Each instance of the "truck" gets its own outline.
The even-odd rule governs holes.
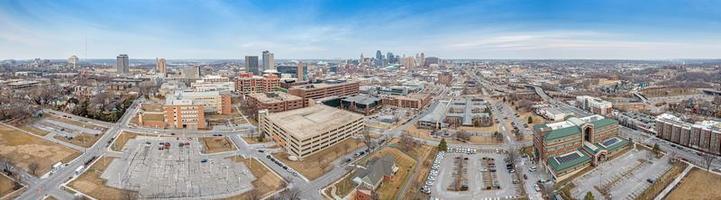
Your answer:
[[[80,175],[85,167],[86,166],[82,165],[78,167],[75,171],[75,175]]]

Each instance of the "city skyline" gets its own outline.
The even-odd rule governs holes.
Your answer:
[[[0,5],[0,26],[4,27],[0,37],[0,59],[63,58],[76,55],[81,59],[113,58],[119,54],[127,54],[132,58],[152,59],[159,56],[168,59],[215,59],[242,58],[249,55],[260,56],[263,50],[270,50],[279,59],[316,58],[320,59],[357,58],[360,52],[370,56],[375,50],[409,56],[422,52],[434,56],[451,59],[644,59],[721,58],[721,38],[718,34],[721,15],[715,10],[721,3],[710,1],[662,1],[640,2],[612,1],[551,1],[547,2],[521,1],[451,1],[409,1],[341,1],[277,2],[255,1],[228,2],[216,1],[138,1],[127,3],[80,1],[59,2],[49,1],[2,1]]]

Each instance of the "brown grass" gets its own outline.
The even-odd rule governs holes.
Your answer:
[[[673,166],[660,177],[648,188],[635,199],[637,200],[652,200],[668,185],[686,168],[686,164],[681,162],[677,162],[672,165]]]
[[[243,136],[242,138],[246,143],[251,144],[253,144],[262,143],[258,141],[257,137]],[[265,138],[266,141],[270,139],[266,138]]]
[[[89,123],[79,121],[55,115],[48,115],[47,118],[51,120],[60,122],[77,126],[86,128],[99,130],[102,132],[106,131],[108,129],[105,127],[99,126]]]
[[[411,156],[415,158],[419,158],[419,161],[422,162],[420,166],[414,170],[416,175],[416,176],[409,180],[409,185],[407,189],[403,199],[428,199],[428,195],[423,193],[419,192],[422,187],[425,183],[426,177],[430,172],[433,161],[438,151],[437,148],[431,147],[433,146],[423,145],[420,149],[429,149],[425,151],[419,151],[424,153],[418,156]]]
[[[52,165],[58,162],[67,162],[80,155],[80,153],[72,149],[28,134],[24,132],[5,125],[0,125],[0,155],[6,158],[15,165],[29,172],[30,171],[28,166],[32,163],[37,163],[38,166],[36,174],[41,175],[49,171]]]
[[[115,140],[115,141],[111,146],[111,150],[116,151],[122,151],[125,145],[128,141],[137,137],[138,135],[137,133],[127,132],[121,132],[123,133],[119,134]]]
[[[49,132],[38,128],[33,127],[30,125],[25,125],[21,127],[18,127],[23,130],[27,131],[36,135],[43,136],[45,136],[50,133]]]
[[[76,136],[71,139],[73,140],[71,140],[59,135],[55,135],[53,138],[73,144],[79,146],[87,148],[91,147],[98,140],[99,140],[101,135],[95,136],[96,135],[84,134],[77,134]]]
[[[200,138],[203,146],[202,152],[205,153],[216,153],[220,152],[233,151],[237,149],[235,147],[232,143],[227,137],[202,137],[204,138]]]
[[[14,189],[15,185],[15,181],[11,179],[6,176],[2,175],[0,175],[0,197],[2,197],[14,191],[17,191]]]
[[[702,169],[697,168],[693,168],[681,181],[672,192],[668,195],[666,199],[680,199],[684,200],[686,199],[690,200],[709,199],[721,199],[721,190],[718,189],[719,185],[721,185],[721,176],[708,172]]]
[[[333,185],[337,188],[335,192],[337,197],[344,197],[348,195],[351,191],[356,188],[357,184],[351,180],[355,177],[351,174],[354,173],[352,171],[350,175],[346,176],[341,180],[335,184]],[[326,194],[327,194],[332,197],[330,188],[326,189]]]
[[[85,172],[79,177],[68,184],[68,186],[94,198],[109,199],[115,200],[116,199],[124,199],[128,195],[135,194],[138,192],[127,190],[125,190],[107,186],[105,184],[105,180],[100,177],[103,172],[108,166],[114,158],[108,157],[102,157],[96,162]]]
[[[276,158],[305,176],[308,180],[313,180],[321,176],[328,171],[332,170],[334,166],[328,165],[333,161],[349,152],[350,152],[365,145],[361,141],[354,139],[346,139],[346,140],[322,151],[313,154],[305,158],[301,161],[292,161],[288,160],[288,154],[284,152],[274,154],[275,158]]]
[[[373,158],[380,157],[388,155],[393,156],[395,159],[396,164],[399,168],[395,175],[388,181],[384,181],[380,187],[376,191],[379,195],[380,199],[395,199],[399,195],[399,191],[408,178],[408,177],[416,162],[414,159],[405,154],[399,150],[395,148],[386,147],[376,152],[369,157]]]
[[[272,172],[266,167],[256,160],[254,159],[245,159],[239,156],[235,156],[230,158],[228,158],[236,162],[241,162],[245,164],[251,172],[255,178],[257,179],[251,182],[254,188],[252,191],[246,192],[240,195],[229,198],[227,200],[246,199],[250,199],[251,193],[258,194],[261,198],[276,191],[282,189],[283,184],[283,180]]]

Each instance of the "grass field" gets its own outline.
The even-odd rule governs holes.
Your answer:
[[[8,126],[0,125],[0,155],[6,158],[15,165],[31,173],[30,167],[31,163],[36,163],[37,165],[36,175],[41,175],[49,171],[52,165],[58,162],[62,162],[65,163],[80,155],[81,153],[67,147],[47,141],[38,137],[34,136]]]
[[[376,191],[379,195],[380,199],[395,199],[399,194],[401,187],[406,181],[408,177],[416,162],[414,159],[395,148],[387,147],[376,152],[369,157],[372,158],[379,158],[384,156],[389,155],[395,158],[395,163],[399,169],[398,170],[391,180],[385,181],[383,183]]]
[[[124,147],[127,142],[128,141],[137,137],[138,135],[137,133],[127,132],[121,132],[123,133],[119,134],[115,140],[115,141],[111,146],[111,150],[116,151],[122,151]]]
[[[68,186],[85,194],[97,199],[107,199],[111,200],[128,199],[136,199],[131,197],[137,197],[137,192],[110,187],[105,185],[105,180],[99,177],[108,166],[114,158],[106,157],[102,157],[97,161],[81,175],[76,179],[71,182]]]
[[[239,156],[228,158],[236,162],[240,162],[245,164],[245,165],[257,179],[251,182],[254,188],[252,191],[246,192],[240,195],[229,198],[229,200],[252,199],[251,196],[255,195],[259,197],[263,197],[282,188],[284,184],[283,180],[272,172],[266,167],[256,160],[254,159],[245,159]]]
[[[236,150],[235,146],[232,143],[227,137],[202,137],[204,138],[199,138],[201,139],[201,143],[203,146],[202,153],[216,153],[221,152],[232,151]]]
[[[294,161],[288,160],[288,154],[284,152],[274,154],[275,157],[290,167],[302,174],[310,180],[314,180],[333,168],[330,163],[349,152],[366,145],[364,145],[361,141],[353,139],[346,139],[346,140],[329,148],[311,155],[305,158],[301,161]]]
[[[19,128],[34,134],[37,135],[41,136],[45,136],[50,133],[49,132],[44,130],[33,127],[30,125],[25,125],[21,127],[19,127]]]
[[[262,143],[258,141],[257,137],[243,136],[242,138],[246,143],[251,144],[253,144]],[[270,138],[265,138],[266,141],[270,140],[268,139]]]
[[[415,158],[418,158],[419,162],[422,162],[420,166],[414,170],[416,175],[416,176],[409,180],[409,187],[404,195],[403,199],[428,199],[428,195],[423,193],[419,192],[421,188],[425,183],[426,177],[430,172],[432,163],[434,158],[438,151],[437,148],[430,146],[424,145],[419,148],[418,152],[423,152],[416,156],[410,155]]]
[[[11,179],[6,176],[2,175],[0,175],[0,197],[2,197],[14,191],[16,191],[15,186],[16,185],[14,180]]]
[[[79,121],[55,115],[48,115],[47,118],[51,120],[60,122],[77,126],[92,129],[99,130],[103,132],[107,130],[107,127],[99,126],[90,123],[84,122]]]
[[[98,140],[99,140],[101,135],[95,136],[96,135],[84,134],[77,134],[76,136],[71,139],[69,139],[59,135],[55,135],[53,138],[73,144],[79,146],[87,148],[91,147]]]
[[[702,169],[697,168],[693,168],[686,177],[684,177],[674,190],[673,189],[666,199],[673,199],[688,200],[711,199],[721,199],[721,190],[719,190],[719,185],[721,185],[721,176],[714,174],[708,172]]]

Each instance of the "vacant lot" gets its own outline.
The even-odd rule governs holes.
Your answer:
[[[15,165],[27,171],[33,173],[29,166],[33,163],[37,165],[35,172],[36,175],[41,175],[49,171],[52,165],[58,162],[68,162],[76,157],[81,153],[67,147],[44,140],[35,136],[30,135],[20,130],[4,125],[0,125],[0,155],[6,158]]]
[[[30,125],[25,125],[21,127],[19,127],[19,128],[29,132],[33,134],[41,136],[44,136],[50,133],[47,131],[36,128]]]
[[[54,138],[63,141],[79,146],[87,148],[91,147],[96,142],[100,139],[100,135],[80,134],[79,134],[74,137],[70,139],[59,135],[55,135]]]
[[[6,176],[2,175],[0,175],[0,197],[2,197],[14,191],[16,191],[15,188],[16,182]]]
[[[254,199],[250,197],[263,197],[270,194],[275,191],[282,189],[284,185],[284,181],[255,159],[246,159],[239,156],[235,156],[230,159],[236,162],[240,162],[245,164],[245,165],[251,172],[256,179],[252,183],[254,189],[248,192],[246,192],[238,196],[232,197],[227,199]]]
[[[103,132],[108,129],[106,127],[100,126],[86,122],[83,122],[67,118],[61,116],[53,115],[48,115],[48,119],[60,122],[77,126],[92,129],[99,130]]]
[[[263,143],[258,141],[258,137],[257,136],[255,137],[247,136],[243,136],[242,138],[246,143],[250,144]],[[268,138],[264,138],[265,142],[269,141],[270,139]]]
[[[72,188],[90,196],[94,198],[109,199],[137,199],[137,192],[110,187],[105,185],[105,180],[100,177],[103,172],[112,161],[114,158],[107,157],[103,157],[96,162],[84,173],[79,177],[71,182],[68,186]]]
[[[409,179],[408,188],[405,192],[404,199],[428,199],[428,195],[423,193],[419,192],[423,185],[425,184],[426,178],[430,172],[433,161],[438,151],[437,148],[430,146],[424,145],[419,148],[417,148],[419,153],[418,156],[411,156],[419,159],[419,162],[422,162],[420,167],[416,168],[414,171],[415,176],[410,180]]]
[[[677,162],[672,165],[672,167],[660,177],[649,187],[641,194],[635,199],[639,200],[651,200],[653,199],[682,172],[687,165],[685,163]]]
[[[384,156],[389,155],[395,158],[395,163],[399,168],[395,175],[389,180],[384,181],[382,185],[376,190],[379,194],[380,199],[396,199],[397,195],[398,195],[402,185],[405,183],[416,162],[415,160],[402,152],[396,148],[386,147],[376,152],[369,157],[374,158],[379,158]]]
[[[221,152],[232,151],[236,150],[235,146],[232,143],[227,137],[203,137],[205,138],[200,138],[203,146],[202,153],[216,153]]]
[[[138,135],[137,133],[127,132],[122,132],[122,133],[118,135],[114,143],[112,144],[111,149],[111,150],[116,151],[122,151],[125,145],[128,141],[137,137]]]
[[[721,176],[707,172],[707,171],[697,168],[693,168],[689,173],[676,187],[667,197],[667,199],[686,199],[690,200],[705,199],[717,199],[721,198],[721,190],[718,189],[719,185],[721,185]]]
[[[275,157],[290,167],[291,167],[303,175],[310,180],[314,180],[322,175],[326,172],[331,170],[334,166],[330,165],[336,159],[364,145],[361,141],[354,139],[346,139],[346,140],[329,148],[305,158],[301,161],[292,161],[288,160],[288,154],[284,152],[274,154]]]

